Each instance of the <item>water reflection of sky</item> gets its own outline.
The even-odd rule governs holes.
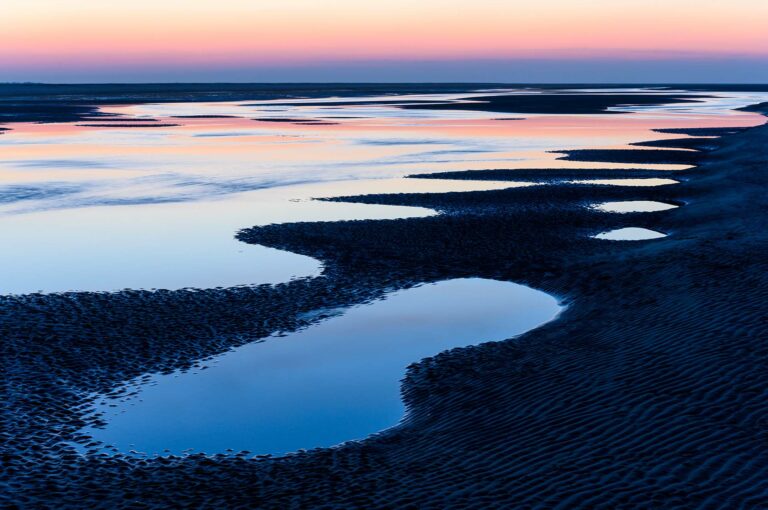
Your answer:
[[[11,246],[0,258],[0,292],[60,291],[73,289],[112,290],[125,287],[174,288],[273,282],[296,276],[317,274],[318,264],[304,258],[246,246],[231,239],[237,229],[276,221],[358,218],[387,218],[426,214],[422,210],[295,201],[289,199],[351,193],[505,188],[509,183],[427,182],[400,178],[410,173],[497,168],[621,168],[627,165],[560,161],[552,150],[591,147],[622,147],[631,142],[660,138],[652,128],[759,124],[757,115],[728,111],[759,99],[753,94],[723,94],[702,103],[624,109],[629,115],[515,115],[478,112],[399,109],[391,105],[343,105],[343,99],[295,101],[294,107],[278,100],[243,103],[178,103],[104,107],[103,111],[179,125],[163,127],[85,127],[81,124],[18,124],[0,137],[0,225]],[[253,120],[267,118],[319,120],[324,124],[299,124]],[[455,98],[459,95],[405,96],[402,100]],[[175,116],[233,115],[228,118],[175,118]],[[679,165],[643,165],[647,168],[682,169]],[[114,261],[97,263],[103,257]],[[119,233],[109,225],[120,225]]]
[[[677,205],[662,202],[652,201],[618,201],[614,202],[606,202],[594,205],[593,208],[599,211],[617,213],[646,212],[657,212],[677,208]]]
[[[596,239],[600,239],[612,241],[638,241],[662,238],[667,236],[666,234],[648,229],[637,227],[628,227],[600,233],[594,236]]]
[[[333,446],[346,440],[359,439],[396,424],[404,414],[399,382],[409,364],[453,347],[511,338],[554,318],[560,310],[555,297],[514,283],[479,279],[466,279],[441,282],[391,294],[385,300],[354,308],[307,329],[279,338],[268,338],[265,342],[246,345],[202,364],[211,368],[139,379],[140,392],[135,398],[99,398],[96,409],[103,413],[108,425],[103,429],[90,429],[85,432],[121,452],[137,451],[149,454],[183,453],[187,448],[208,453],[248,450],[256,454],[280,454],[306,448]]]

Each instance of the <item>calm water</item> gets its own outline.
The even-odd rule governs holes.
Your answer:
[[[256,454],[279,454],[306,448],[335,445],[348,440],[359,439],[398,423],[404,413],[399,384],[409,364],[450,348],[508,338],[522,333],[553,319],[561,309],[555,299],[547,294],[513,283],[479,279],[457,279],[396,292],[381,301],[347,310],[342,314],[299,332],[241,347],[204,364],[208,369],[168,375],[156,375],[140,386],[139,395],[126,400],[102,399],[97,409],[106,414],[107,428],[86,432],[126,454],[132,450],[149,454],[181,453],[188,449],[209,453],[248,450]]]
[[[657,201],[617,201],[615,202],[605,202],[594,206],[595,209],[606,212],[624,213],[639,212],[652,212],[663,211],[677,208],[679,206]]]
[[[601,233],[594,236],[595,238],[599,239],[615,241],[637,241],[661,238],[666,237],[667,234],[648,229],[636,227],[626,227],[628,228],[623,228]]]
[[[241,228],[277,222],[424,216],[434,212],[415,208],[316,202],[311,197],[378,192],[443,191],[505,188],[515,183],[416,180],[401,178],[410,173],[473,169],[514,168],[621,168],[627,165],[569,162],[548,151],[575,148],[624,147],[631,142],[661,137],[650,129],[664,127],[751,125],[762,122],[757,115],[729,110],[757,100],[752,94],[729,94],[697,104],[623,109],[633,113],[625,115],[513,115],[523,120],[500,120],[497,113],[400,109],[387,105],[325,105],[329,100],[311,99],[292,107],[275,102],[159,104],[103,108],[133,119],[155,118],[162,123],[178,123],[177,127],[85,127],[79,124],[18,124],[0,137],[0,225],[4,241],[0,256],[0,293],[56,292],[71,290],[109,291],[124,288],[199,288],[285,281],[293,277],[318,275],[322,269],[314,259],[236,242],[232,236]],[[640,181],[604,180],[605,185],[656,185],[676,183],[672,178]],[[267,118],[325,120],[322,126],[253,120]],[[403,99],[453,99],[460,95],[403,96]],[[228,118],[174,118],[183,115],[233,115]],[[673,171],[681,165],[644,165]]]

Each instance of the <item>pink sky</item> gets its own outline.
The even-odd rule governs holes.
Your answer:
[[[768,0],[439,0],[390,0],[383,2],[347,0],[2,0],[0,15],[0,82],[4,72],[68,66],[73,69],[92,69],[122,65],[136,68],[166,66],[300,65],[321,62],[353,62],[363,60],[445,60],[527,58],[590,58],[657,59],[725,57],[768,57]]]

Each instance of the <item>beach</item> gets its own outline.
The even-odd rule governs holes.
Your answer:
[[[322,277],[298,278],[284,283],[204,289],[19,294],[0,296],[0,335],[3,352],[3,458],[0,476],[5,502],[19,507],[92,508],[207,506],[217,508],[624,508],[768,508],[768,456],[764,448],[765,392],[768,280],[765,225],[768,151],[768,126],[669,130],[633,149],[562,149],[556,161],[579,161],[583,167],[456,170],[409,174],[412,179],[546,183],[542,185],[470,191],[389,193],[323,197],[323,202],[428,208],[440,213],[418,217],[285,222],[241,227],[237,240],[313,258],[322,264]],[[369,303],[392,291],[458,278],[481,278],[519,283],[555,296],[564,309],[556,319],[514,339],[451,349],[410,364],[400,387],[407,414],[398,425],[362,440],[275,457],[242,452],[141,457],[105,453],[80,432],[99,418],[88,414],[96,394],[116,393],[125,380],[195,366],[200,361],[278,332],[291,332],[325,319],[311,312]],[[654,212],[610,214],[590,206],[596,203],[643,200],[679,206]],[[638,226],[667,235],[640,243],[594,239],[600,232]],[[589,181],[605,179],[675,179],[676,184],[657,186],[611,186]],[[573,112],[603,111],[628,100],[587,97]],[[525,107],[490,106],[497,113],[535,110],[535,100],[528,99]],[[690,169],[656,170],[647,165],[690,165]],[[76,105],[66,115],[94,115]],[[688,101],[670,93],[657,101]],[[753,113],[768,114],[764,104],[748,108]],[[430,103],[436,110],[463,108]],[[78,453],[71,443],[83,444],[87,454]],[[616,162],[640,167],[611,169]]]

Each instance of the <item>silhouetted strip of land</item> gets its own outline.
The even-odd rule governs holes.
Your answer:
[[[399,106],[406,109],[461,110],[509,113],[546,114],[580,114],[603,113],[623,113],[608,109],[619,106],[643,106],[667,104],[696,102],[696,96],[675,94],[606,94],[602,93],[580,94],[519,94],[492,96],[474,97],[469,101],[422,104],[410,104]],[[697,96],[701,98],[708,96]]]
[[[698,136],[722,136],[730,134],[734,134],[744,130],[744,128],[733,127],[724,128],[714,127],[708,127],[704,128],[670,128],[654,129],[655,132],[670,134],[679,134],[697,137]]]
[[[636,169],[571,169],[544,168],[540,169],[499,169],[439,172],[426,174],[415,174],[407,176],[410,178],[491,181],[545,182],[556,181],[564,181],[578,179],[627,179],[667,177],[677,179],[691,174],[689,172],[677,170],[673,171],[667,171]]]
[[[217,119],[238,118],[234,115],[178,115],[176,116],[172,116],[172,118],[187,119]]]
[[[693,165],[701,160],[701,154],[694,151],[646,149],[642,150],[622,149],[577,149],[573,150],[563,151],[565,155],[557,159],[588,162],[602,162],[636,164],[674,164]]]
[[[153,118],[143,118],[120,116],[115,116],[101,115],[103,116],[91,117],[86,117],[79,120],[89,122],[93,121],[103,123],[109,122],[126,123],[135,123],[158,122],[158,120]]]
[[[172,127],[176,127],[180,124],[166,123],[152,123],[148,124],[134,123],[94,123],[92,124],[77,124],[77,126],[82,127],[91,127],[114,128],[149,128]]]
[[[284,100],[273,104],[288,106],[299,104],[296,99],[345,97],[382,96],[392,95],[393,99],[324,102],[324,106],[367,105],[388,105],[403,108],[455,109],[508,113],[605,113],[608,108],[627,104],[642,105],[689,102],[695,100],[695,96],[660,92],[652,94],[625,93],[621,94],[594,93],[573,94],[551,93],[477,97],[471,102],[441,102],[400,99],[394,96],[405,94],[465,93],[488,88],[499,88],[500,84],[264,84],[95,84],[87,85],[21,84],[0,84],[0,124],[16,122],[73,122],[98,113],[98,107],[102,105],[137,104],[160,102],[208,102],[219,101]],[[542,90],[554,89],[554,86],[540,86]],[[517,85],[511,88],[532,88]]]
[[[631,143],[630,145],[644,147],[651,147],[669,149],[707,150],[716,147],[716,144],[709,138],[685,137],[687,138],[664,139]]]

